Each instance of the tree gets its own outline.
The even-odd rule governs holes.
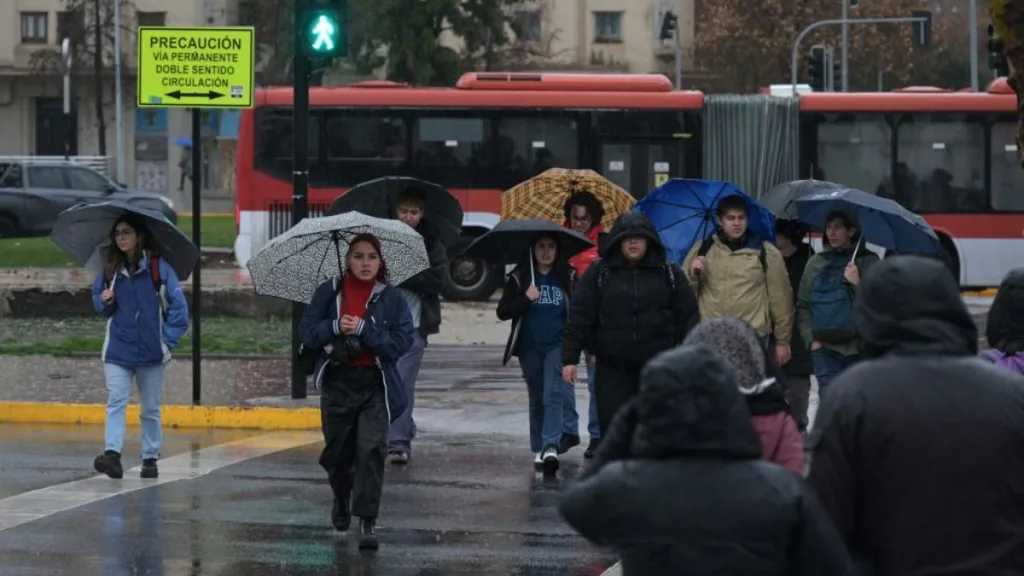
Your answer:
[[[999,37],[1004,43],[1004,52],[1009,62],[1011,69],[1011,77],[1007,80],[1009,84],[1017,94],[1020,117],[1017,134],[1018,150],[1021,156],[1021,163],[1024,167],[1024,5],[1018,0],[988,0],[988,7],[994,27]]]
[[[796,36],[807,26],[819,20],[838,18],[838,2],[834,0],[762,0],[758,10],[751,10],[749,0],[716,0],[702,3],[697,19],[710,25],[699,26],[695,41],[698,60],[705,70],[721,75],[726,81],[722,87],[730,91],[748,93],[773,83],[788,82],[791,76],[791,50]],[[849,73],[850,89],[876,89],[879,70],[894,73],[905,83],[916,65],[922,65],[922,58],[912,45],[912,28],[910,24],[881,25],[851,24],[849,28]],[[875,0],[861,3],[851,17],[862,18],[908,16],[919,4],[914,0]],[[808,34],[799,48],[799,74],[803,77],[803,57],[815,43],[833,46],[838,59],[840,52],[840,26],[826,26]],[[943,38],[945,24],[937,19],[933,24],[933,39]]]
[[[403,0],[349,0],[351,43],[351,56],[358,70],[365,73],[385,66],[387,79],[416,85],[451,86],[465,69],[480,65],[487,70],[499,61],[504,49],[513,43],[516,32],[512,9],[526,0],[418,0],[414,2]]]
[[[239,24],[245,26],[254,26],[257,47],[257,72],[261,85],[291,85],[291,77],[294,48],[294,12],[296,0],[249,0],[240,4],[239,17]]]
[[[98,155],[103,156],[107,155],[106,136],[107,116],[105,95],[113,92],[114,82],[121,82],[130,75],[124,66],[121,77],[115,77],[113,73],[115,38],[115,2],[120,2],[122,48],[134,44],[135,28],[125,24],[128,15],[135,13],[130,0],[64,0],[64,10],[60,15],[58,34],[69,38],[72,48],[72,69],[77,72],[75,80],[86,77],[80,71],[91,72],[94,90],[95,119],[97,128]],[[33,53],[30,64],[35,73],[47,76],[62,74],[60,59],[60,46],[56,48],[41,49]],[[127,54],[122,50],[122,62],[126,62]]]

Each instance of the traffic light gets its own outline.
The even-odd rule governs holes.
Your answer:
[[[988,64],[989,68],[996,71],[999,77],[1008,77],[1010,73],[1008,61],[1004,53],[1005,45],[1003,40],[996,35],[994,26],[990,24],[987,29],[988,33],[987,49],[989,53],[988,58]]]
[[[840,60],[832,58],[831,75],[832,73],[832,92],[843,92],[842,81],[842,68]]]
[[[809,55],[805,57],[805,66],[808,79],[808,83],[813,91],[825,91],[825,46],[817,45],[812,47]]]
[[[669,11],[663,15],[660,28],[659,39],[663,41],[673,38],[676,31],[678,22],[677,17],[673,12]]]
[[[348,50],[347,19],[347,0],[300,0],[304,5],[298,24],[301,28],[299,36],[302,40],[302,49],[306,56],[317,62],[328,62],[334,58],[347,56]]]

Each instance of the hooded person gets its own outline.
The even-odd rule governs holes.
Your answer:
[[[619,411],[592,461],[560,497],[559,510],[564,520],[585,538],[598,545],[611,547],[620,554],[624,576],[653,576],[686,574],[839,576],[848,574],[851,560],[836,531],[813,493],[797,475],[761,459],[762,448],[732,368],[715,352],[704,347],[684,346],[664,352],[650,361],[644,369],[639,394]]]
[[[838,377],[822,403],[810,440],[812,449],[809,483],[817,493],[852,551],[872,576],[895,576],[932,574],[985,576],[1020,574],[1024,560],[1024,378],[977,357],[978,330],[947,267],[937,260],[915,256],[896,256],[877,263],[858,288],[854,310],[854,323],[864,359]]]
[[[1002,282],[988,314],[986,329],[986,338],[990,347],[981,354],[988,359],[1000,366],[1007,368],[1020,374],[1024,374],[1024,268],[1019,268],[1008,273]]]
[[[861,280],[868,269],[879,261],[878,256],[866,248],[864,239],[860,232],[855,214],[835,210],[826,216],[823,250],[810,258],[802,276],[796,300],[797,328],[801,335],[801,340],[810,350],[814,374],[818,383],[819,398],[823,397],[835,378],[859,360],[859,342],[855,333],[853,313],[855,295]]]
[[[618,217],[613,227],[603,258],[589,267],[577,283],[566,326],[562,350],[563,380],[574,384],[581,355],[585,350],[595,355],[597,366],[594,386],[598,419],[602,438],[616,411],[637,393],[641,370],[646,362],[659,353],[679,345],[699,319],[696,299],[679,267],[666,261],[664,246],[647,216],[639,212],[627,212]]]
[[[805,469],[802,438],[791,412],[782,383],[777,378],[779,373],[770,360],[771,356],[752,327],[737,318],[714,318],[700,322],[684,340],[683,345],[703,346],[714,351],[723,357],[732,369],[734,377],[751,413],[753,423],[762,442],[762,458],[788,469],[803,477]]]

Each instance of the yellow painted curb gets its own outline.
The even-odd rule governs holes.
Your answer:
[[[165,427],[283,430],[308,430],[320,428],[320,411],[315,408],[232,407],[224,406],[200,407],[173,405],[164,405],[162,409],[162,422]],[[106,406],[99,404],[44,403],[23,402],[0,402],[0,423],[62,424],[103,424],[106,416]],[[133,404],[127,407],[127,421],[129,425],[138,425],[140,406]]]

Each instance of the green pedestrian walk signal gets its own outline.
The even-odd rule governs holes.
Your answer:
[[[347,2],[336,0],[305,0],[306,4],[303,17],[300,24],[303,50],[308,57],[318,60],[330,59],[346,56],[348,51],[347,24]]]

